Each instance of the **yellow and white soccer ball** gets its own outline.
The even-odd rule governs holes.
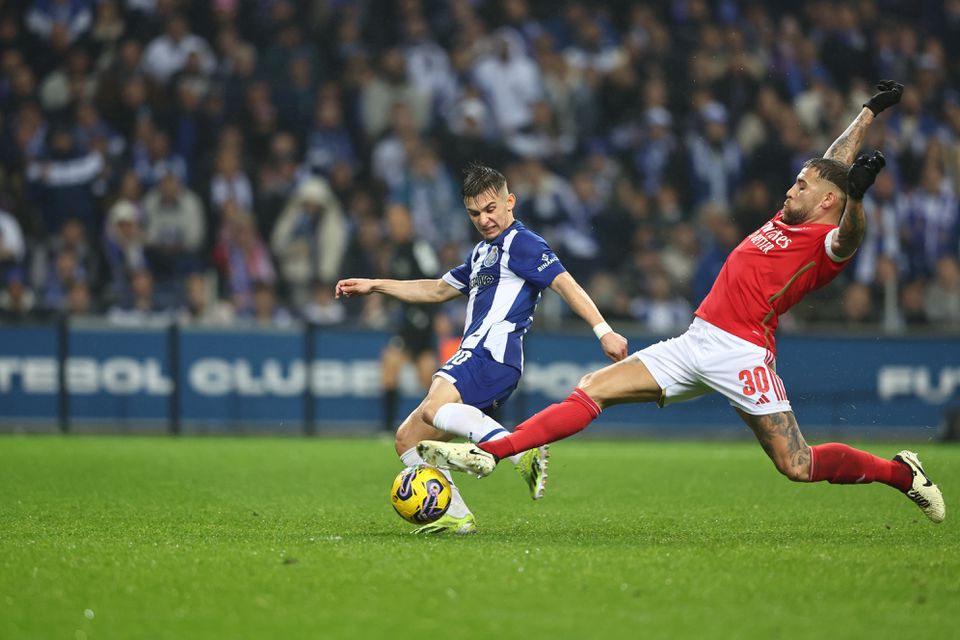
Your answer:
[[[391,501],[396,512],[404,519],[415,524],[425,524],[435,521],[445,514],[449,507],[451,498],[451,489],[446,477],[436,468],[422,465],[407,467],[398,474],[393,483],[391,490]]]

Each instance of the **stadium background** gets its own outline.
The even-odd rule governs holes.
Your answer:
[[[460,262],[475,239],[459,200],[459,173],[471,158],[502,167],[519,199],[517,216],[546,237],[607,316],[636,346],[683,329],[732,246],[771,215],[804,159],[821,154],[870,94],[873,80],[890,77],[908,84],[901,104],[878,119],[864,146],[883,150],[890,163],[865,203],[871,217],[866,241],[846,274],[782,319],[782,366],[793,399],[812,426],[884,436],[893,427],[924,437],[942,425],[957,399],[960,311],[960,95],[957,91],[960,3],[679,1],[643,2],[470,2],[102,1],[6,2],[0,10],[0,245],[4,428],[76,428],[86,422],[111,430],[172,429],[197,406],[163,385],[184,360],[230,357],[228,377],[262,384],[262,361],[274,357],[281,379],[293,376],[294,363],[320,360],[319,382],[295,388],[214,394],[201,412],[219,429],[322,432],[325,422],[364,432],[375,424],[376,357],[399,313],[385,298],[333,301],[333,283],[342,276],[383,276],[398,237],[385,212],[406,212],[440,272]],[[567,385],[598,359],[577,320],[548,292],[537,317],[528,364],[539,371],[512,403],[515,419],[555,398],[541,380],[556,353],[570,354],[558,379]],[[706,401],[678,417],[641,409],[619,426],[713,425],[737,430]],[[438,339],[450,339],[462,325],[463,305],[449,304],[436,319]],[[341,352],[324,361],[325,348],[342,343],[359,345],[363,359]],[[407,374],[404,390],[408,407],[420,392]],[[130,389],[160,375],[152,394]],[[74,374],[63,364],[68,356],[83,360]],[[77,385],[73,394],[59,393],[65,379]]]

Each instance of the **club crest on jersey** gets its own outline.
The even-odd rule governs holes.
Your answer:
[[[784,249],[790,246],[791,240],[783,231],[777,228],[772,221],[768,221],[759,229],[750,236],[750,242],[756,246],[766,255],[770,250],[778,247]]]
[[[492,246],[489,251],[485,257],[482,263],[484,267],[490,267],[494,265],[497,261],[499,257],[499,250],[497,246]]]

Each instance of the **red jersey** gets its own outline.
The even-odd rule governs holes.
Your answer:
[[[832,255],[828,246],[838,226],[829,224],[806,224],[791,226],[782,222],[782,210],[760,228],[745,238],[728,256],[712,288],[695,313],[700,318],[734,335],[775,352],[775,332],[779,317],[803,298],[808,292],[818,289],[836,277],[849,264],[849,258],[841,260]]]

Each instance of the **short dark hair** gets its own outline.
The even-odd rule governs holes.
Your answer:
[[[463,199],[474,198],[491,191],[498,193],[506,189],[507,182],[505,176],[495,169],[472,161],[464,170],[464,177],[462,191]]]
[[[812,158],[804,163],[803,167],[816,169],[821,178],[834,184],[842,191],[843,195],[847,195],[848,185],[848,179],[847,175],[848,169],[847,165],[837,160],[825,158]]]

